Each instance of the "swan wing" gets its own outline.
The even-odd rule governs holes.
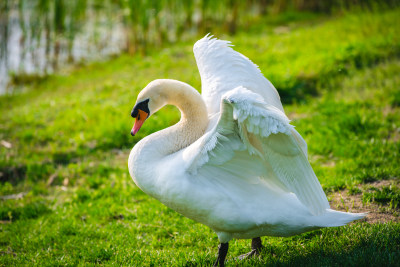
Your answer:
[[[206,102],[209,114],[214,114],[220,112],[221,97],[227,92],[238,86],[243,86],[249,90],[256,93],[261,96],[266,103],[275,107],[283,112],[283,108],[277,91],[270,81],[263,76],[259,68],[246,57],[240,53],[232,49],[229,41],[219,40],[207,34],[205,37],[196,42],[193,48],[194,53],[198,68],[200,73],[202,86],[202,96]]]
[[[197,141],[185,151],[188,162],[187,172],[195,173],[211,166],[236,173],[231,177],[244,177],[251,183],[258,179],[273,188],[278,188],[286,192],[293,192],[302,203],[315,215],[323,213],[329,206],[326,196],[308,160],[304,148],[298,140],[300,136],[293,126],[289,124],[289,120],[283,112],[277,108],[266,103],[261,96],[243,87],[240,86],[222,95],[220,116],[202,138]],[[261,163],[263,167],[255,166],[255,162]],[[254,162],[255,156],[258,160]],[[244,151],[247,156],[243,156]]]

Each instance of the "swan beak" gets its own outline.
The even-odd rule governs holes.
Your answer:
[[[131,135],[134,136],[140,129],[144,122],[147,118],[149,114],[148,113],[144,111],[139,109],[138,111],[138,115],[137,116],[133,127],[131,131]]]

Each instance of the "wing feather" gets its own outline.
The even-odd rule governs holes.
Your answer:
[[[201,140],[203,148],[191,162],[189,170],[195,172],[204,166],[214,165],[225,168],[240,155],[243,160],[243,151],[247,151],[248,155],[256,155],[260,158],[263,165],[263,174],[252,175],[258,177],[248,177],[249,182],[260,178],[266,183],[285,191],[294,193],[301,202],[314,214],[320,214],[330,207],[325,194],[307,158],[306,151],[298,140],[300,135],[296,132],[293,126],[289,124],[289,120],[284,113],[275,107],[264,102],[261,96],[242,87],[238,87],[223,95],[219,120],[215,127],[207,133],[205,138]],[[251,163],[242,160],[243,164],[242,171],[251,174]]]
[[[263,76],[258,66],[251,62],[248,58],[232,49],[230,42],[213,38],[207,34],[205,37],[196,42],[193,48],[194,53],[198,68],[200,73],[202,85],[202,95],[206,102],[209,114],[219,113],[222,96],[234,88],[239,86],[243,86],[249,90],[255,92],[263,98],[264,102],[283,111],[279,95],[272,83]]]
[[[202,85],[202,96],[206,103],[210,115],[219,120],[211,123],[212,126],[205,135],[185,150],[185,155],[189,172],[195,173],[200,169],[209,166],[216,166],[229,172],[229,168],[239,163],[243,163],[243,168],[234,167],[235,171],[241,170],[243,173],[231,177],[248,177],[249,181],[255,181],[260,178],[270,186],[289,192],[295,193],[299,200],[314,214],[319,214],[329,207],[326,196],[307,159],[307,146],[304,140],[289,122],[284,112],[278,93],[275,88],[262,74],[258,67],[246,57],[232,49],[230,42],[216,39],[207,34],[195,44],[193,50],[200,73]],[[246,160],[245,153],[251,158],[258,157],[264,166],[256,168],[251,160]],[[257,173],[248,169],[258,169]]]

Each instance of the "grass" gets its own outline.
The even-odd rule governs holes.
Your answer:
[[[167,107],[150,118],[137,137],[132,138],[129,134],[133,121],[129,115],[137,94],[149,81],[158,78],[172,78],[185,81],[200,89],[200,80],[191,50],[192,43],[179,43],[172,47],[151,53],[145,57],[123,55],[110,61],[90,64],[49,77],[32,85],[21,84],[20,93],[0,97],[0,139],[10,144],[0,148],[0,253],[0,265],[134,265],[154,266],[167,265],[180,266],[211,265],[215,258],[218,239],[211,230],[180,215],[146,195],[134,185],[129,176],[126,162],[131,147],[142,137],[177,122],[180,116],[175,107]],[[219,36],[233,41],[236,49],[252,59],[279,90],[286,112],[309,145],[309,158],[326,192],[332,192],[346,188],[352,191],[358,185],[386,179],[399,179],[400,88],[400,30],[392,25],[400,25],[399,8],[378,12],[366,11],[291,22],[286,20],[269,26],[261,22],[246,32],[240,32],[233,37]],[[267,248],[260,258],[239,262],[234,257],[249,250],[249,240],[235,240],[231,242],[227,264],[244,266],[265,265],[321,266],[334,265],[379,265],[396,266],[400,259],[399,223],[393,222],[373,224],[358,222],[345,227],[319,230],[289,238],[262,238]],[[366,202],[377,202],[398,213],[399,189],[394,185],[389,188],[366,189],[360,197]]]
[[[376,202],[382,204],[388,204],[389,206],[390,207],[395,209],[398,208],[400,201],[400,191],[398,187],[392,186],[385,186],[381,188],[371,187],[370,187],[368,191],[363,194],[363,202],[369,203],[370,202]]]

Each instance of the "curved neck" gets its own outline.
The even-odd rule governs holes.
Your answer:
[[[201,96],[194,88],[187,84],[176,80],[157,80],[160,84],[158,86],[165,96],[166,104],[171,104],[177,106],[181,113],[181,119],[177,124],[153,134],[148,137],[151,141],[150,145],[158,152],[161,157],[175,152],[190,145],[200,137],[203,135],[208,125],[208,116],[206,106]]]

